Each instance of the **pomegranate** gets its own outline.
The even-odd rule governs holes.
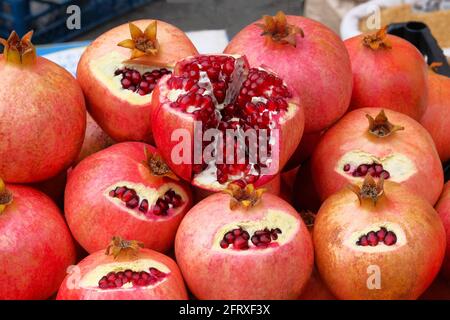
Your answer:
[[[71,236],[59,210],[53,202],[44,194],[30,187],[15,185],[6,185],[0,178],[0,233],[2,238],[1,243],[0,266],[0,300],[11,299],[47,299],[57,290],[66,273],[66,268],[75,262],[75,251]]]
[[[438,74],[431,71],[429,73],[428,90],[429,94],[428,99],[428,106],[426,111],[420,122],[427,130],[431,135],[434,141],[441,160],[443,162],[450,160],[450,137],[447,126],[450,122],[450,78]]]
[[[285,16],[283,12],[278,12],[275,17],[264,16],[263,19],[249,25],[239,32],[230,42],[224,52],[231,54],[243,54],[247,56],[250,65],[265,65],[272,69],[284,79],[290,88],[300,96],[300,101],[305,110],[305,133],[318,132],[328,127],[344,115],[349,105],[352,91],[352,77],[349,56],[339,36],[323,24],[307,18],[298,16]]]
[[[321,138],[325,131],[310,133],[303,134],[301,141],[294,153],[289,160],[285,167],[283,171],[288,171],[294,168],[299,166],[305,162],[310,158],[319,142]]]
[[[178,62],[172,75],[163,77],[159,82],[153,94],[154,111],[152,119],[155,141],[163,157],[175,173],[185,180],[191,181],[194,186],[211,191],[222,191],[231,181],[244,185],[250,183],[261,186],[278,174],[297,146],[302,136],[304,120],[302,108],[297,105],[298,100],[280,78],[271,72],[261,68],[249,68],[245,57],[226,55],[197,55]]]
[[[112,236],[117,235],[124,238],[135,239],[144,243],[146,247],[158,251],[166,251],[172,246],[177,228],[182,218],[191,206],[192,198],[189,187],[177,179],[162,160],[154,147],[140,142],[125,142],[117,144],[88,157],[79,163],[69,175],[65,193],[65,215],[70,228],[76,240],[90,253],[100,250],[107,246]]]
[[[141,248],[143,244],[136,241],[123,240],[119,237],[113,237],[111,244],[107,247],[106,254],[104,250],[95,252],[84,259],[78,264],[71,267],[70,272],[62,283],[57,296],[57,300],[184,300],[188,297],[182,277],[178,267],[172,259],[162,254],[152,250]]]
[[[96,39],[84,52],[78,65],[77,76],[87,100],[87,106],[92,116],[107,134],[117,141],[125,141],[134,140],[152,142],[152,134],[150,118],[151,108],[151,96],[156,83],[163,75],[171,73],[175,62],[184,57],[196,54],[197,50],[185,34],[174,26],[159,20],[140,20],[113,28]]]
[[[335,296],[340,299],[417,299],[429,286],[439,271],[445,252],[445,230],[436,212],[428,202],[397,183],[380,179],[376,182],[369,173],[361,185],[351,185],[351,188],[345,188],[328,198],[321,207],[315,220],[313,236],[317,267],[322,278]]]
[[[31,42],[32,32],[27,33],[21,40],[13,30],[8,40],[0,39],[0,43],[4,45],[4,51],[0,58],[0,76],[1,80],[0,93],[0,160],[0,175],[5,181],[15,183],[26,183],[42,181],[53,177],[68,167],[77,156],[81,147],[85,129],[86,113],[83,94],[76,80],[63,68],[44,58],[36,56],[35,49]]]
[[[349,39],[344,42],[351,59],[353,76],[353,91],[350,106],[350,110],[369,107],[383,107],[403,113],[419,121],[425,112],[427,105],[427,67],[424,59],[420,52],[409,42],[398,37],[386,33],[387,26],[373,34],[359,35]]]
[[[251,183],[242,189],[233,183],[223,192],[214,194],[203,200],[191,209],[181,223],[176,235],[175,246],[176,258],[189,289],[199,299],[294,299],[298,297],[310,276],[313,263],[313,250],[311,238],[305,225],[295,210],[287,203],[281,199],[260,189],[255,190]]]
[[[384,111],[378,108],[364,108],[355,110],[349,113],[334,126],[325,133],[314,153],[312,159],[312,174],[317,191],[322,201],[349,183],[354,183],[362,180],[367,173],[375,177],[382,177],[386,180],[401,183],[426,199],[434,206],[443,188],[443,174],[442,165],[431,137],[421,125],[406,115],[390,110]]]
[[[443,275],[450,281],[450,182],[446,182],[443,192],[436,206],[436,209],[440,216],[445,228],[447,237],[447,245],[446,256],[443,263],[442,270]]]
[[[292,198],[294,203],[294,207],[298,210],[309,210],[314,212],[318,211],[322,203],[319,195],[316,189],[312,172],[311,165],[311,161],[309,160],[301,166],[298,171],[296,176],[292,194]]]

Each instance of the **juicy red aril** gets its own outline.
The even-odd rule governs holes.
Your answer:
[[[145,198],[144,201],[143,199],[139,207],[139,211],[144,212],[142,213],[147,213],[149,205],[148,206],[148,202]]]
[[[354,177],[364,177],[368,174],[369,174],[373,177],[388,179],[390,178],[390,173],[386,170],[384,169],[382,164],[373,163],[369,164],[368,163],[364,164],[361,164],[352,171],[351,170],[351,165],[346,163],[343,167],[343,171],[346,172]]]
[[[397,238],[394,232],[392,231],[388,231],[385,227],[381,227],[378,231],[371,231],[366,234],[367,235],[362,235],[356,243],[357,245],[362,246],[376,246],[382,243],[389,246],[395,244],[397,240]]]
[[[377,233],[378,240],[380,241],[384,241],[387,231],[386,228],[382,227]]]
[[[384,239],[384,244],[390,246],[390,245],[394,245],[397,241],[397,238],[395,234],[391,231],[388,231]]]
[[[236,228],[226,233],[220,243],[221,248],[225,249],[232,245],[234,249],[239,249],[244,250],[249,248],[249,239],[253,245],[257,247],[267,247],[273,240],[277,240],[279,234],[281,234],[281,230],[279,228],[275,228],[270,230],[267,227],[263,230],[259,230],[255,231],[251,238],[247,231],[242,228]]]
[[[372,246],[376,246],[378,243],[378,238],[375,232],[373,231],[372,231],[367,234],[367,240],[369,245]]]
[[[137,93],[143,95],[150,94],[153,90],[158,80],[163,76],[167,74],[171,74],[171,71],[165,68],[157,69],[153,70],[150,72],[146,72],[142,75],[139,71],[128,68],[124,68],[122,69],[117,69],[114,73],[115,76],[121,76],[121,84],[123,89],[129,90]]]
[[[131,282],[135,286],[146,286],[154,283],[162,279],[167,276],[167,274],[155,268],[151,267],[148,272],[144,271],[138,272],[134,272],[131,270],[120,271],[116,273],[115,272],[111,272],[101,278],[98,283],[98,287],[101,289],[112,289],[121,287],[127,283]]]

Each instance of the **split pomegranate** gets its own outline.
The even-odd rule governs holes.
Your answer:
[[[317,267],[322,278],[334,295],[340,299],[417,299],[429,286],[439,271],[444,256],[446,241],[444,228],[436,212],[426,200],[399,184],[381,179],[377,182],[368,174],[361,186],[354,185],[350,188],[345,188],[328,198],[321,207],[315,220],[313,236]]]
[[[114,237],[112,242],[105,252],[104,250],[98,251],[88,256],[75,266],[71,267],[70,272],[62,283],[57,296],[57,300],[184,300],[188,298],[185,286],[179,268],[171,258],[152,250],[141,248],[142,244],[136,241],[123,240],[119,237]]]
[[[53,202],[44,194],[32,188],[18,185],[5,185],[0,178],[0,233],[2,238],[0,260],[0,300],[11,299],[47,299],[57,290],[66,273],[66,268],[75,262],[75,251],[71,236],[59,210]]]
[[[125,142],[117,144],[88,157],[79,163],[69,175],[65,195],[65,212],[67,221],[74,237],[87,251],[91,253],[106,247],[112,236],[117,235],[125,238],[136,239],[144,243],[146,247],[158,251],[166,251],[172,246],[177,228],[181,220],[192,204],[192,197],[189,187],[177,179],[162,160],[154,147],[138,142]]]
[[[442,268],[442,272],[445,277],[450,280],[450,182],[446,182],[443,192],[436,206],[436,209],[440,216],[445,228],[447,237],[447,247],[446,254]]]
[[[189,289],[198,299],[293,299],[298,297],[310,276],[313,263],[313,250],[311,238],[306,227],[297,212],[287,203],[276,196],[266,193],[262,195],[263,189],[255,190],[251,184],[242,189],[231,183],[227,192],[217,193],[203,200],[191,209],[181,223],[176,235],[175,246],[176,258]]]
[[[359,35],[344,41],[352,62],[353,80],[353,91],[350,106],[350,110],[369,107],[383,107],[403,113],[419,121],[425,112],[427,105],[427,67],[424,59],[420,52],[409,42],[401,38],[386,33],[386,27],[373,34]]]
[[[90,113],[105,132],[116,141],[125,141],[134,140],[152,142],[152,127],[150,119],[152,92],[159,79],[166,74],[170,74],[175,62],[184,57],[197,54],[197,51],[186,35],[176,27],[159,20],[140,20],[116,27],[97,38],[84,52],[78,65],[77,76],[87,100],[87,105]]]
[[[286,16],[281,11],[274,17],[264,16],[263,19],[249,25],[239,32],[230,42],[224,52],[230,54],[242,54],[247,56],[250,65],[254,66],[261,65],[267,66],[280,75],[291,89],[300,97],[300,102],[305,110],[305,133],[318,132],[328,127],[344,115],[349,105],[352,91],[352,77],[349,56],[339,36],[323,24],[307,18],[298,16]]]
[[[420,122],[427,130],[431,135],[434,141],[441,160],[443,162],[450,160],[450,136],[448,132],[448,125],[450,122],[450,78],[437,74],[430,70],[428,80],[428,90],[429,94],[428,99],[428,106],[426,111]]]
[[[14,31],[7,40],[0,39],[0,43],[4,45],[4,51],[0,58],[0,76],[1,80],[0,97],[0,175],[5,181],[15,183],[27,183],[41,181],[54,177],[70,165],[76,158],[80,150],[84,136],[86,113],[83,95],[79,85],[69,72],[45,58],[36,56],[35,48],[31,42],[32,32],[27,33],[21,40]]]
[[[153,95],[154,112],[152,118],[155,141],[163,157],[175,173],[195,186],[211,191],[223,190],[230,183],[264,185],[280,171],[297,146],[302,136],[304,120],[303,111],[297,104],[298,100],[280,78],[271,72],[261,68],[249,68],[245,57],[226,55],[200,55],[187,58],[178,62],[172,75],[163,77],[158,84]]]
[[[352,111],[344,117],[323,136],[312,157],[312,174],[317,191],[322,201],[349,183],[354,183],[362,180],[367,173],[376,178],[382,177],[386,180],[397,182],[406,186],[429,201],[433,206],[438,199],[443,187],[443,172],[442,165],[431,137],[421,125],[406,115],[390,110],[384,111],[378,108],[365,108]]]

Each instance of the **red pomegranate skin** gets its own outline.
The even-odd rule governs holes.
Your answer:
[[[394,154],[405,156],[401,159],[397,157],[397,165],[390,164],[396,168],[395,172],[390,172],[390,181],[398,182],[409,188],[429,201],[433,206],[438,199],[443,187],[443,172],[442,165],[431,137],[421,125],[406,115],[390,110],[385,110],[385,114],[392,124],[403,126],[404,130],[395,132],[389,136],[380,138],[374,136],[368,132],[369,124],[365,114],[370,114],[373,118],[382,110],[378,108],[364,108],[355,110],[349,113],[325,133],[314,153],[312,159],[312,174],[317,191],[322,201],[348,184],[364,180],[363,177],[354,177],[350,174],[344,173],[342,169],[343,164],[338,164],[342,157],[352,152],[362,152],[375,156],[378,160],[387,159]],[[409,165],[404,164],[407,160]]]
[[[75,262],[75,250],[71,236],[59,210],[53,202],[44,194],[32,188],[18,185],[6,185],[7,189],[13,193],[13,201],[0,215],[0,233],[2,237],[2,248],[0,256],[0,300],[13,300],[47,299],[57,290],[65,276],[67,267]]]
[[[391,44],[391,49],[380,47],[376,51],[362,44],[365,35],[359,35],[344,41],[350,57],[353,75],[353,91],[349,110],[364,108],[385,108],[406,114],[415,120],[419,121],[425,112],[427,105],[427,66],[421,53],[408,41],[393,35],[387,35],[387,39]]]
[[[77,76],[86,97],[88,109],[92,116],[107,134],[116,141],[137,141],[152,142],[152,135],[150,118],[151,110],[151,94],[147,95],[147,100],[143,103],[136,103],[131,100],[122,98],[114,92],[113,88],[98,78],[92,68],[96,61],[108,54],[114,53],[123,58],[119,59],[118,63],[129,59],[131,50],[117,46],[120,41],[131,38],[128,23],[114,28],[98,37],[84,52],[78,65]],[[180,29],[163,21],[157,20],[157,37],[160,47],[158,53],[154,56],[147,56],[132,60],[131,65],[142,65],[172,68],[178,60],[198,53],[191,41]],[[143,31],[152,20],[140,20],[132,22]],[[111,68],[111,79],[116,68],[116,67]]]
[[[33,65],[19,66],[7,62],[3,55],[0,55],[0,74],[3,82],[0,88],[0,160],[0,177],[7,182],[14,183],[26,183],[42,181],[53,177],[68,167],[75,159],[80,151],[83,140],[86,123],[86,112],[83,94],[78,83],[69,72],[52,62],[42,57],[37,57]]]
[[[87,251],[91,253],[106,247],[113,236],[117,235],[125,239],[135,239],[144,243],[147,248],[159,251],[167,251],[173,244],[177,228],[182,218],[191,206],[192,198],[189,187],[185,184],[165,177],[153,176],[143,163],[146,159],[144,148],[150,153],[155,153],[156,149],[149,145],[138,142],[124,142],[112,146],[88,157],[78,164],[69,175],[65,192],[65,215],[69,226],[74,237],[83,247]],[[125,205],[118,205],[112,201],[107,191],[118,182],[123,185],[137,184],[157,189],[167,184],[175,188],[177,192],[182,196],[184,203],[167,216],[145,218],[130,214]]]
[[[425,127],[432,137],[434,141],[441,160],[444,162],[450,160],[450,136],[448,133],[448,125],[450,122],[450,78],[437,74],[433,72],[429,72],[428,89],[429,96],[428,97],[428,105],[424,115],[419,122]]]
[[[357,196],[348,188],[344,188],[327,199],[321,207],[315,220],[313,237],[316,261],[319,273],[329,289],[339,299],[377,300],[416,299],[427,289],[439,272],[445,252],[445,230],[436,212],[428,202],[398,183],[384,181],[384,195],[379,198],[375,206],[370,199],[363,199],[360,204]],[[361,232],[381,225],[385,226],[396,233],[397,243],[391,247],[381,244],[363,247],[356,244],[352,239],[357,239]],[[376,272],[368,267],[379,267],[380,283],[381,289],[368,288],[369,277]]]
[[[445,277],[450,280],[450,182],[447,182],[444,187],[443,192],[438,202],[435,207],[444,225],[447,237],[447,244],[446,255],[442,267],[442,272]]]
[[[305,133],[317,132],[329,126],[343,116],[349,106],[352,89],[352,80],[350,60],[343,44],[338,35],[321,23],[304,17],[287,15],[287,22],[302,29],[304,34],[304,39],[298,34],[296,47],[268,41],[261,35],[262,29],[255,24],[262,23],[262,19],[249,25],[239,32],[230,42],[224,52],[231,54],[245,54],[251,66],[263,65],[273,70],[285,80],[289,87],[296,91],[300,98],[300,102],[305,111]]]
[[[187,300],[188,296],[186,290],[181,274],[177,265],[172,259],[162,254],[152,250],[146,249],[141,249],[132,260],[128,259],[122,260],[119,258],[115,260],[112,256],[106,255],[104,250],[98,251],[88,256],[76,265],[73,273],[66,276],[62,283],[57,295],[57,300]],[[97,267],[113,263],[123,264],[124,267],[116,267],[116,269],[125,270],[129,268],[126,266],[140,259],[147,259],[166,266],[170,273],[165,278],[154,285],[140,287],[105,289],[98,288],[98,281],[89,285],[84,285],[83,278]]]
[[[224,193],[216,193],[200,202],[190,210],[183,220],[178,230],[175,243],[175,250],[177,261],[187,285],[195,297],[203,300],[222,299],[294,299],[298,297],[306,284],[312,271],[313,259],[313,250],[310,236],[306,227],[298,214],[288,203],[273,195],[266,193],[262,196],[261,204],[247,210],[240,208],[231,211],[228,205],[231,196]],[[263,220],[272,212],[282,212],[285,216],[278,216],[279,222],[288,218],[292,223],[285,222],[285,226],[290,225],[293,229],[284,243],[272,248],[260,248],[252,247],[248,250],[222,249],[217,242],[221,240],[215,238],[223,227],[230,225],[237,225],[241,222],[261,224],[257,226],[263,228]]]

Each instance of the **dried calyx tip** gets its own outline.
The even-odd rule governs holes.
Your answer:
[[[379,199],[384,193],[384,180],[382,176],[376,183],[372,176],[368,174],[365,178],[361,187],[357,185],[349,185],[350,190],[356,194],[361,204],[364,199],[370,199],[375,206]]]
[[[283,44],[289,44],[295,47],[297,43],[297,34],[301,35],[301,37],[305,37],[302,29],[294,25],[288,23],[284,12],[280,11],[274,16],[263,15],[263,23],[257,23],[256,25],[264,31],[260,34],[267,37],[271,39],[275,42]]]
[[[392,48],[392,46],[387,36],[387,32],[388,26],[384,26],[384,27],[380,29],[376,32],[375,33],[364,36],[363,41],[363,45],[370,48],[374,50],[376,50],[380,48]]]
[[[366,114],[367,119],[369,120],[369,132],[374,135],[378,137],[385,137],[390,135],[397,131],[404,130],[404,127],[397,125],[395,125],[390,122],[385,114],[384,110],[381,110],[379,114],[374,118],[370,115]]]
[[[7,205],[8,205],[12,202],[13,198],[12,193],[8,190],[7,190],[5,185],[2,179],[0,179],[0,214],[3,212]]]
[[[260,202],[262,194],[267,190],[263,188],[255,189],[253,184],[249,184],[242,188],[238,185],[234,183],[230,183],[224,191],[225,192],[231,195],[230,205],[230,209],[233,210],[240,206],[246,209],[256,206]]]
[[[0,42],[4,47],[3,53],[7,61],[19,65],[25,65],[34,63],[36,56],[36,51],[31,41],[33,31],[29,31],[21,39],[15,31],[12,31],[10,35],[7,39],[0,38]]]
[[[162,158],[159,154],[148,152],[147,148],[144,148],[145,157],[148,160],[144,161],[144,165],[148,167],[152,175],[157,176],[170,178],[170,179],[178,181],[179,179],[170,169],[169,167]]]
[[[132,240],[127,240],[123,239],[119,236],[113,236],[112,240],[106,249],[105,254],[108,255],[112,255],[115,259],[121,256],[129,257],[134,256],[138,253],[139,249],[144,247],[143,243],[138,241]]]
[[[159,44],[157,38],[157,21],[153,19],[149,24],[143,32],[139,27],[134,24],[130,22],[129,26],[131,37],[131,39],[127,39],[122,41],[118,43],[118,47],[119,46],[133,50],[131,52],[130,60],[142,57],[142,56],[157,55],[159,48]]]
[[[442,65],[443,67],[443,63],[441,62],[433,62],[429,65],[429,69],[434,72],[437,73],[437,69],[441,67]]]

